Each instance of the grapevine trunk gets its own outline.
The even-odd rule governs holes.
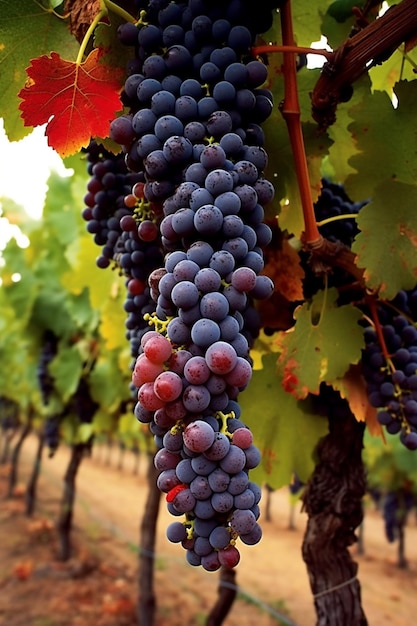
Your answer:
[[[361,456],[364,426],[356,421],[351,413],[332,415],[330,407],[329,416],[329,434],[320,441],[317,452],[318,458],[316,467],[303,495],[303,505],[309,517],[302,548],[303,558],[307,566],[317,617],[317,626],[367,626],[367,621],[361,603],[360,583],[356,578],[358,567],[353,560],[348,549],[356,541],[355,530],[360,524],[363,518],[362,499],[365,492],[365,475]]]
[[[140,540],[138,590],[138,623],[150,626],[154,624],[155,617],[156,599],[154,587],[154,564],[157,521],[159,510],[161,493],[156,483],[158,472],[154,465],[153,458],[153,454],[148,454],[148,469],[147,474],[148,492],[144,514],[142,518],[140,530]]]
[[[89,444],[81,443],[72,446],[70,459],[64,479],[64,491],[61,506],[61,510],[57,525],[59,542],[59,559],[66,562],[71,556],[72,549],[70,536],[72,527],[73,512],[76,490],[76,481],[77,473],[85,452]]]
[[[31,474],[29,478],[25,494],[26,515],[29,517],[33,515],[36,502],[36,495],[37,483],[41,467],[43,449],[45,440],[42,429],[38,434],[38,443],[35,457]]]

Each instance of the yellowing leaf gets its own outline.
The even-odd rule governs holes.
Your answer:
[[[334,381],[333,386],[335,389],[339,390],[341,397],[348,401],[350,409],[358,422],[365,422],[370,433],[375,436],[379,436],[383,437],[383,433],[382,428],[377,419],[377,410],[369,404],[369,399],[365,381],[360,373],[360,369],[356,366],[352,366],[346,373],[342,379]]]
[[[330,384],[335,380],[342,377],[352,364],[360,361],[363,344],[363,333],[357,322],[363,317],[361,311],[352,305],[345,305],[338,307],[336,302],[338,295],[336,288],[316,293],[311,303],[307,301],[295,311],[296,324],[291,330],[279,334],[277,342],[282,352],[278,361],[278,372],[285,390],[298,398],[305,398],[309,392],[317,394],[321,381]]]

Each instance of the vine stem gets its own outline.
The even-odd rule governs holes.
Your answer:
[[[302,47],[294,45],[272,45],[268,45],[256,46],[252,48],[252,53],[256,56],[263,54],[278,53],[312,54],[323,56],[328,60],[332,58],[332,52],[324,49],[316,49],[309,47]]]
[[[75,60],[76,65],[80,65],[82,63],[85,51],[89,41],[94,32],[95,29],[102,18],[108,14],[106,8],[101,8],[101,10],[97,13],[89,27],[86,32],[81,43],[77,56],[76,61]]]
[[[304,142],[301,125],[296,72],[296,64],[293,51],[284,50],[283,67],[285,95],[281,108],[281,112],[287,125],[294,161],[298,183],[304,219],[303,243],[308,244],[319,241],[323,238],[319,233],[315,217],[311,191]],[[292,19],[291,0],[285,0],[280,12],[283,47],[295,47]]]
[[[75,63],[79,65],[82,63],[86,48],[93,34],[95,29],[101,20],[108,15],[109,10],[118,15],[127,22],[136,23],[135,18],[122,8],[110,0],[101,0],[100,5],[100,10],[95,16],[92,22],[88,28],[84,36],[79,49]]]
[[[387,362],[391,362],[390,356],[387,348],[381,325],[379,319],[376,304],[375,298],[371,295],[366,298],[370,310],[371,316],[375,329],[382,351],[384,357]]]
[[[350,219],[357,219],[357,214],[343,214],[334,216],[318,221],[317,222],[317,226],[319,227],[338,221]]]

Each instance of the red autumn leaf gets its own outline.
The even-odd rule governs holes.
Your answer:
[[[22,100],[19,106],[26,126],[37,126],[47,123],[46,132],[49,145],[63,157],[73,154],[83,147],[87,146],[92,136],[108,137],[110,121],[115,118],[115,112],[121,109],[119,94],[122,70],[100,63],[100,58],[103,54],[103,49],[97,48],[90,53],[85,61],[81,64],[63,59],[55,52],[31,60],[31,65],[27,68],[28,80],[26,86],[17,94]]]

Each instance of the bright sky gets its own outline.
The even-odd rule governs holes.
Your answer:
[[[19,142],[9,142],[4,129],[3,121],[0,117],[0,198],[5,197],[11,198],[18,204],[24,206],[25,210],[34,218],[40,218],[47,189],[46,181],[50,174],[51,169],[56,171],[62,176],[68,175],[69,171],[65,168],[61,159],[55,151],[47,145],[47,141],[44,135],[44,127],[38,127],[29,135]]]

